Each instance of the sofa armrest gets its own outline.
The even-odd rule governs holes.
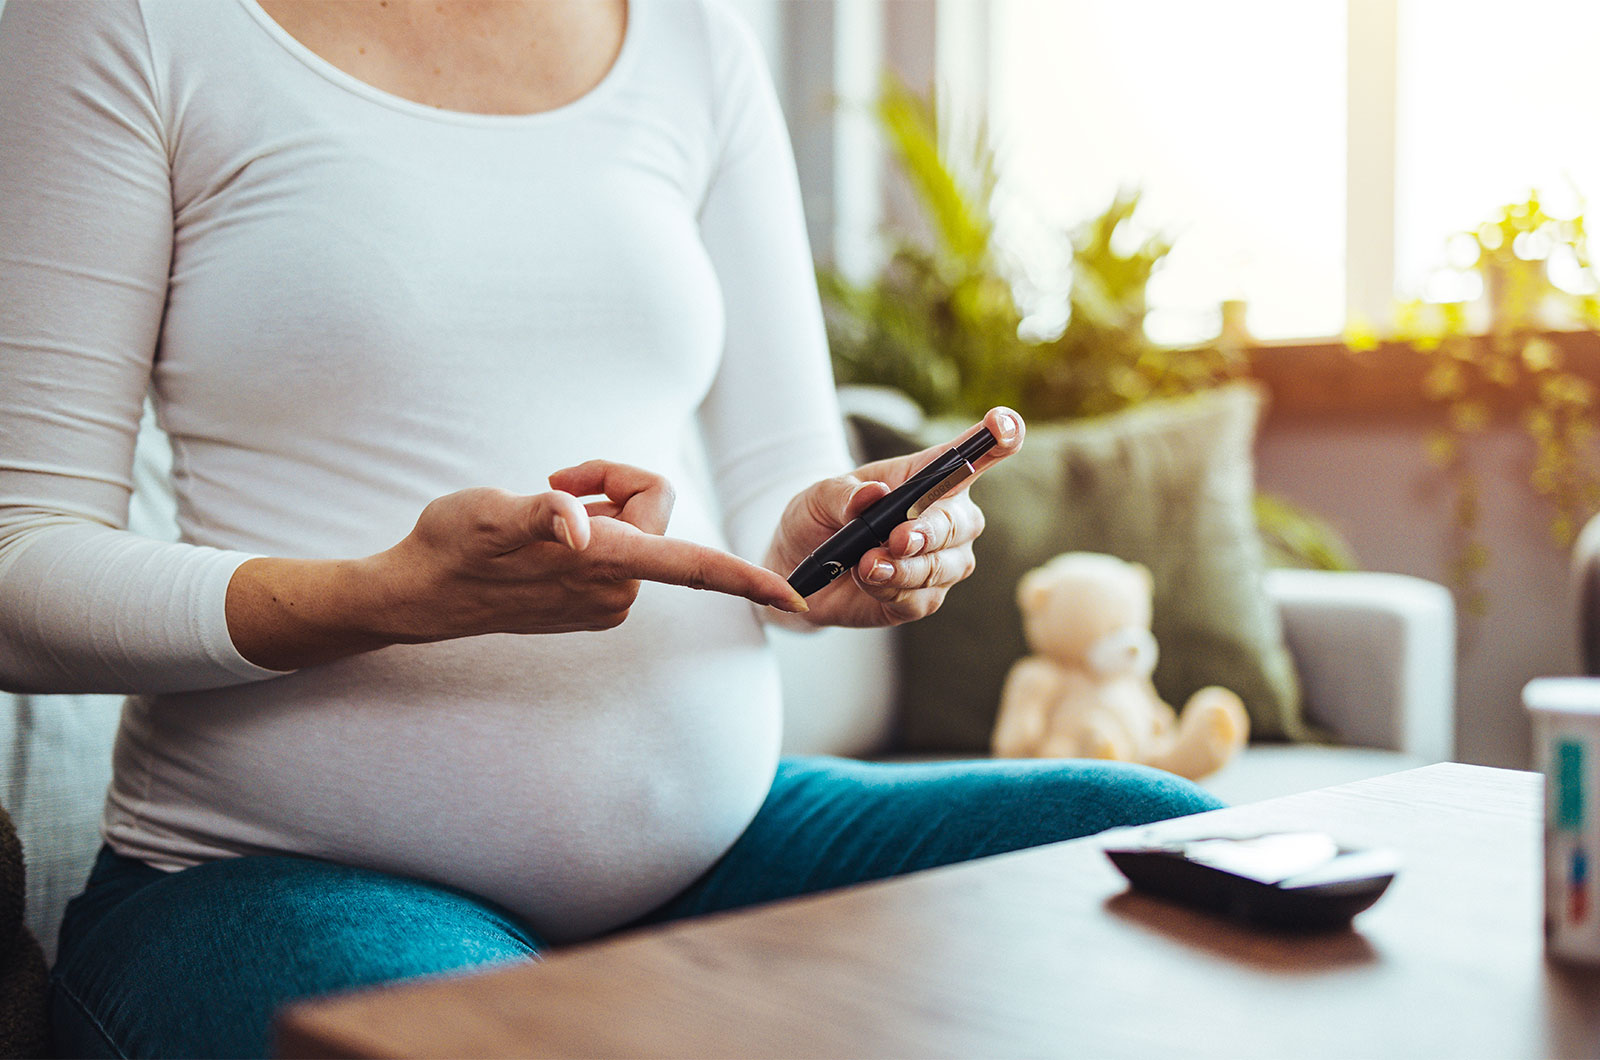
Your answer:
[[[1454,601],[1447,588],[1423,579],[1394,573],[1275,570],[1268,573],[1267,589],[1280,608],[1286,641],[1299,671],[1308,718],[1347,743],[1402,751],[1434,762],[1453,758],[1456,653]]]
[[[101,841],[99,825],[111,772],[112,748],[124,697],[113,695],[67,695],[33,696],[0,693],[0,796],[21,840],[26,866],[25,923],[41,945],[49,962],[54,960],[60,919],[68,901],[82,890]]]
[[[1455,651],[1455,621],[1452,595],[1442,586],[1419,578],[1390,573],[1275,570],[1267,574],[1267,590],[1280,610],[1286,641],[1298,668],[1310,720],[1349,744],[1401,751],[1427,761],[1449,760],[1453,754]],[[828,630],[803,635],[775,629],[768,632],[777,651],[786,702],[785,752],[870,755],[881,751],[889,735],[898,680],[893,630]]]

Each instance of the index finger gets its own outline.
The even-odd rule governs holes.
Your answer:
[[[803,613],[810,608],[782,575],[717,549],[684,540],[623,529],[625,525],[600,519],[594,522],[594,544],[590,551],[594,558],[607,564],[619,577],[652,581],[723,593],[792,613]]]

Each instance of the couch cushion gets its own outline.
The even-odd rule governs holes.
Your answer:
[[[111,772],[111,752],[123,697],[91,695],[27,696],[0,695],[0,797],[14,820],[22,843],[27,875],[26,924],[53,962],[57,929],[65,904],[82,889],[100,841],[99,820]]]
[[[949,596],[938,614],[904,628],[897,748],[906,751],[985,753],[1007,671],[1027,650],[1014,593],[1021,575],[1062,551],[1083,550],[1114,554],[1150,567],[1155,579],[1154,632],[1161,648],[1155,683],[1163,697],[1179,708],[1198,687],[1217,683],[1240,694],[1250,714],[1255,739],[1302,738],[1297,680],[1275,609],[1264,590],[1265,561],[1253,514],[1253,440],[1262,397],[1254,386],[1240,384],[1173,401],[1151,402],[1112,417],[1061,424],[1030,425],[1026,446],[973,484],[972,495],[987,516],[987,529],[976,545],[977,572]],[[867,456],[879,459],[948,440],[965,424],[938,420],[915,428],[860,415],[852,422]]]
[[[1220,771],[1198,782],[1204,788],[1231,805],[1241,804],[1340,785],[1430,764],[1426,758],[1397,751],[1301,743],[1297,744],[1251,745]]]

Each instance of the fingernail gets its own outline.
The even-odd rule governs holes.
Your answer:
[[[556,535],[566,546],[570,548],[574,547],[570,531],[565,520],[558,515],[553,517],[552,522],[553,531]]]
[[[913,531],[908,535],[907,544],[904,554],[906,557],[917,555],[922,551],[926,544],[926,537],[920,532]]]
[[[867,576],[867,581],[875,583],[887,582],[893,573],[893,568],[888,562],[880,560],[874,563]]]
[[[774,597],[770,603],[775,609],[794,614],[802,614],[809,611],[809,606],[803,597],[790,586],[788,594]]]
[[[1018,431],[1018,426],[1014,417],[1002,414],[999,418],[999,440],[1003,442],[1010,442],[1016,438]]]

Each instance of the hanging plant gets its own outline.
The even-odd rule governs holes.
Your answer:
[[[938,106],[890,77],[875,106],[878,125],[919,207],[922,237],[894,234],[886,264],[864,283],[825,266],[818,269],[837,381],[895,386],[932,414],[978,414],[995,405],[1009,405],[1031,420],[1059,420],[1114,412],[1150,399],[1195,393],[1246,373],[1243,357],[1219,343],[1174,348],[1154,342],[1145,332],[1147,285],[1172,247],[1168,239],[1140,230],[1138,190],[1120,190],[1102,212],[1060,235],[1071,251],[1071,282],[1068,290],[1049,293],[1065,302],[1062,328],[1052,335],[1026,335],[1017,290],[1041,288],[997,243],[993,205],[999,181],[996,156],[980,128],[963,147],[941,146]]]
[[[1568,364],[1561,332],[1600,330],[1600,284],[1588,246],[1583,214],[1564,219],[1549,214],[1535,190],[1526,201],[1501,207],[1494,218],[1453,238],[1451,249],[1462,291],[1476,296],[1454,301],[1409,301],[1398,307],[1395,339],[1414,350],[1424,361],[1423,396],[1443,411],[1443,421],[1427,438],[1428,457],[1455,482],[1454,512],[1458,543],[1450,574],[1469,613],[1482,614],[1487,606],[1481,578],[1492,557],[1481,536],[1484,485],[1472,459],[1471,440],[1508,416],[1515,418],[1533,446],[1527,482],[1548,507],[1550,540],[1560,548],[1570,548],[1581,528],[1600,506],[1600,471],[1594,462],[1596,387]],[[1374,335],[1352,335],[1353,348],[1373,348]]]

